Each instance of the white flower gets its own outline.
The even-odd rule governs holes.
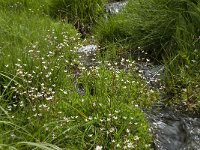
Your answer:
[[[113,128],[110,128],[109,132],[111,133],[115,131],[115,128],[111,127]]]
[[[125,132],[130,133],[130,130],[128,129],[125,130],[127,131]]]
[[[49,96],[51,97],[47,97],[46,100],[52,100],[53,98],[53,96]]]
[[[136,141],[140,139],[140,137],[136,136],[134,138],[135,142]]]
[[[102,146],[97,145],[95,149],[96,150],[102,150]]]
[[[91,137],[94,135],[90,134],[87,136]]]

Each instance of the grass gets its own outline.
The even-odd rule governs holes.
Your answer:
[[[80,38],[80,36],[73,26],[58,20],[53,20],[48,14],[48,7],[39,1],[20,1],[20,3],[14,0],[6,1],[1,0],[0,11],[0,60],[0,149],[4,150],[7,149],[44,149],[48,150],[73,149],[150,149],[152,142],[152,136],[149,131],[149,125],[142,110],[151,106],[152,103],[157,100],[158,96],[157,91],[149,89],[139,73],[138,75],[135,62],[127,59],[123,59],[117,63],[109,62],[102,60],[99,66],[91,68],[85,68],[79,61],[76,50],[84,43]],[[78,70],[78,76],[74,75]]]
[[[102,16],[105,12],[104,11],[104,7],[106,3],[106,0],[94,0],[96,1],[90,0],[75,0],[71,1],[67,0],[51,0],[50,7],[50,15],[55,18],[58,18],[63,19],[75,25],[78,30],[84,35],[91,30],[91,28],[96,22],[98,18]]]
[[[42,0],[44,1],[36,0],[37,1],[31,0],[1,0],[0,3],[0,8],[2,9],[6,9],[7,11],[16,12],[28,11],[33,13],[37,13],[44,14],[48,13],[48,10],[49,0]]]
[[[94,30],[97,38],[102,46],[107,46],[107,54],[111,50],[113,51],[113,45],[121,45],[120,51],[129,51],[133,52],[140,50],[147,52],[149,57],[157,63],[165,64],[166,71],[165,72],[165,92],[168,93],[169,99],[167,102],[181,108],[181,110],[186,110],[193,113],[199,113],[199,89],[198,82],[200,77],[198,69],[199,67],[199,39],[200,31],[199,27],[200,5],[198,1],[182,0],[150,0],[146,1],[142,0],[130,0],[125,9],[120,13],[105,20],[98,21],[98,24]]]
[[[104,19],[100,17],[103,13],[104,1],[62,1],[58,0],[34,1],[0,0],[0,108],[0,149],[18,149],[22,150],[35,149],[57,150],[62,149],[135,149],[152,149],[153,137],[149,130],[149,125],[143,110],[149,108],[160,98],[157,89],[148,87],[141,70],[138,70],[138,64],[126,55],[130,52],[140,51],[160,62],[165,63],[165,87],[164,91],[167,95],[166,105],[174,106],[180,110],[199,114],[200,103],[199,72],[199,22],[200,10],[198,1],[180,0],[151,0],[147,1],[141,0],[130,0],[126,8],[120,13]],[[97,56],[98,66],[88,67],[83,65],[77,52],[78,48],[86,43],[75,28],[82,32],[89,31],[99,18],[101,18],[94,30],[99,43],[104,48]]]
[[[199,11],[197,6],[193,2],[187,1],[176,1],[172,0],[164,1],[148,0],[150,1],[136,0],[130,0],[128,4],[124,10],[116,16],[112,16],[107,20],[99,21],[99,25],[96,27],[95,32],[96,36],[101,43],[112,42],[116,42],[124,44],[127,48],[137,49],[137,47],[141,47],[147,51],[155,57],[160,57],[162,53],[167,51],[170,52],[177,48],[176,46],[178,38],[176,32],[179,28],[180,30],[184,23],[189,23],[191,17],[192,21],[190,25],[195,30],[199,29],[197,28]]]

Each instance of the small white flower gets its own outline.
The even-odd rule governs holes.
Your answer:
[[[140,139],[138,136],[135,136],[134,139],[136,141]]]
[[[53,96],[49,96],[51,97],[47,97],[46,100],[52,100],[53,98]]]
[[[117,120],[119,118],[117,116],[113,116],[113,119]]]
[[[194,63],[197,61],[195,60],[190,60]]]
[[[32,50],[27,51],[30,53],[31,53],[34,51]]]
[[[127,131],[125,132],[130,133],[130,130],[128,129],[125,130]]]
[[[120,147],[120,144],[117,144],[116,147]]]
[[[149,60],[151,59],[146,59],[147,62],[151,61]]]
[[[115,129],[114,128],[110,128],[109,132],[111,133],[115,131]]]
[[[96,150],[102,150],[103,147],[98,145],[97,145],[95,149]]]
[[[96,107],[96,103],[94,101],[93,106],[94,107]]]
[[[87,136],[91,137],[94,135],[90,134]]]

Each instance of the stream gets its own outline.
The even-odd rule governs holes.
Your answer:
[[[147,118],[149,121],[154,138],[154,149],[157,150],[200,150],[200,118],[190,117],[186,115],[181,114],[169,108],[166,108],[160,101],[160,104],[155,104],[151,110],[145,111]],[[96,54],[98,50],[98,45],[87,45],[82,47],[77,51],[80,59],[80,62],[87,67],[99,65],[95,62]],[[144,76],[147,83],[150,83],[149,86],[156,86],[151,84],[151,80],[160,80],[159,74],[163,74],[161,73],[164,72],[164,66],[160,65],[148,67],[138,63],[138,67],[143,70]],[[125,6],[126,2],[118,3],[112,3],[106,6],[107,12],[114,14],[118,12]]]

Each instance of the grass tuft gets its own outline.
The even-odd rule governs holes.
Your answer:
[[[94,25],[95,24],[98,18],[104,14],[104,8],[106,1],[107,0],[94,0],[96,1],[90,0],[75,0],[71,1],[67,0],[53,0],[51,1],[50,10],[50,14],[52,17],[66,20],[68,22],[72,23],[82,34],[86,34],[86,32],[90,31],[93,24]]]

